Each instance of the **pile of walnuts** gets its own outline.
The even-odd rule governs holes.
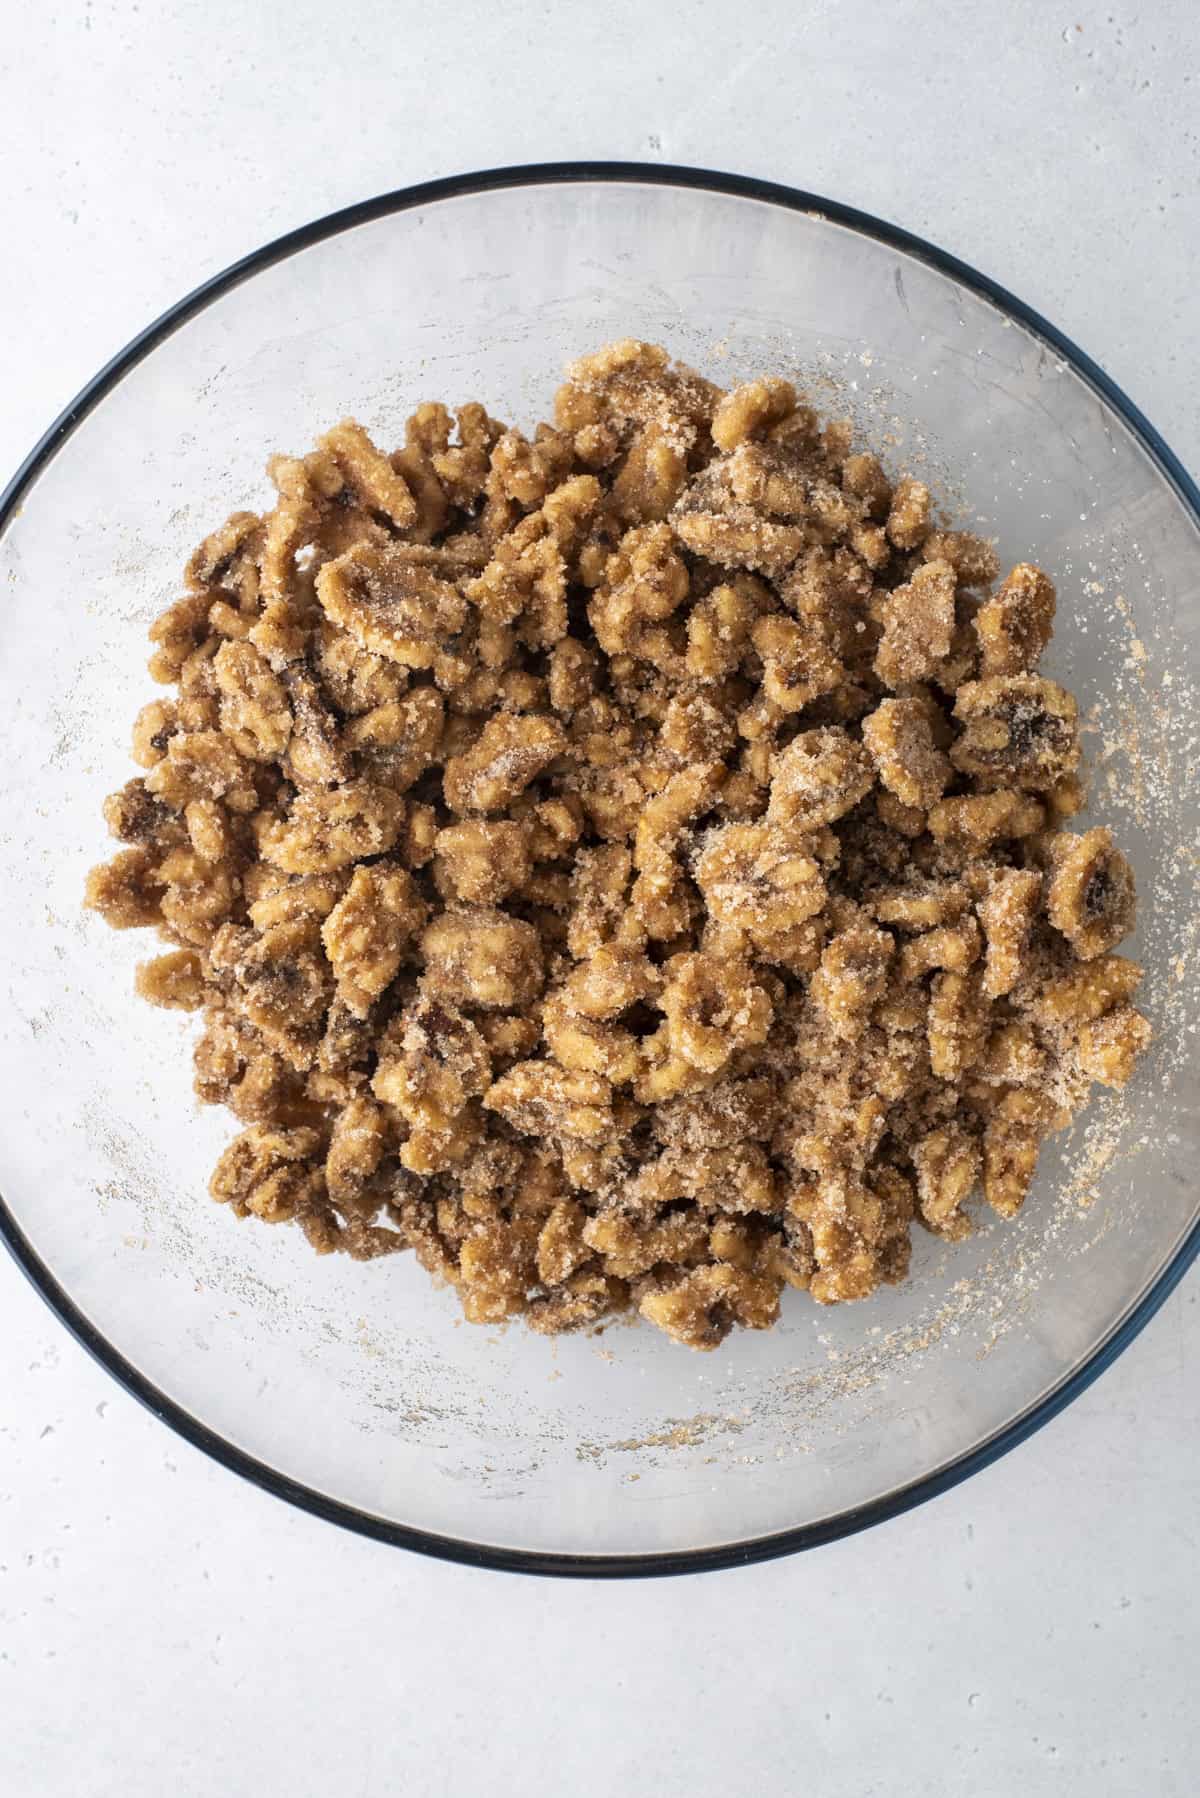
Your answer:
[[[273,459],[274,508],[234,514],[189,560],[184,596],[153,625],[152,676],[176,692],[145,707],[134,730],[135,777],[104,808],[122,851],[89,877],[88,902],[116,927],[152,926],[172,948],[139,970],[138,989],[154,1003],[203,1012],[195,1088],[246,1126],[217,1164],[211,1191],[241,1216],[299,1223],[316,1248],[369,1257],[409,1247],[478,1322],[520,1315],[543,1333],[584,1326],[630,1306],[690,1346],[715,1347],[734,1324],[768,1327],[789,1284],[825,1303],[860,1298],[906,1274],[913,1221],[951,1240],[967,1233],[973,1192],[1006,1217],[1022,1205],[1045,1133],[1063,1125],[1095,1080],[1122,1085],[1150,1032],[1129,1002],[1141,970],[1110,952],[1134,923],[1133,877],[1106,829],[1064,830],[1082,803],[1075,699],[1035,670],[1054,623],[1054,586],[1026,563],[1002,580],[987,542],[936,526],[924,484],[898,481],[776,378],[721,391],[653,346],[625,341],[577,362],[532,438],[493,420],[480,405],[419,407],[391,455],[347,420],[305,457]]]

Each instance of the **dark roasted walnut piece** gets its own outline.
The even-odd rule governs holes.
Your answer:
[[[478,1323],[520,1316],[539,1334],[594,1326],[630,1307],[686,1345],[711,1350],[736,1327],[769,1328],[787,1285],[832,1305],[905,1278],[914,1222],[953,1242],[968,1233],[978,1198],[1007,1218],[1025,1202],[1042,1142],[1094,1082],[1123,1085],[1150,1035],[1131,1002],[1142,970],[1110,951],[1134,927],[1133,871],[1106,828],[1063,829],[1082,804],[1076,700],[1037,669],[1052,632],[1056,591],[1044,572],[1022,562],[1004,576],[990,542],[944,526],[925,483],[884,466],[777,377],[721,390],[653,345],[627,340],[571,364],[548,423],[525,435],[474,405],[420,405],[393,449],[346,419],[305,455],[271,460],[276,502],[263,516],[237,511],[188,560],[182,594],[152,629],[152,676],[175,693],[148,703],[133,726],[136,775],[104,804],[116,855],[89,876],[86,902],[116,928],[155,928],[167,948],[138,969],[137,991],[157,1006],[202,1013],[195,1090],[240,1120],[210,1188],[237,1216],[298,1223],[316,1250],[369,1259],[407,1248]]]

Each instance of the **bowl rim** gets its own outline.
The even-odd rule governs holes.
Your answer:
[[[737,1543],[645,1554],[585,1554],[513,1549],[443,1535],[382,1518],[302,1484],[233,1445],[154,1386],[83,1313],[40,1258],[0,1193],[0,1237],[14,1260],[67,1330],[120,1385],[173,1431],[224,1467],[304,1511],[378,1541],[446,1560],[488,1569],[584,1578],[663,1576],[752,1564],[832,1542],[896,1516],[947,1491],[1021,1443],[1071,1403],[1129,1346],[1174,1289],[1200,1251],[1199,1215],[1155,1279],[1115,1322],[1087,1358],[1020,1414],[968,1451],[886,1495],[823,1520]],[[160,315],[99,369],[36,443],[0,494],[0,536],[34,482],[101,399],[183,323],[239,284],[300,250],[377,218],[450,199],[524,187],[596,183],[682,188],[761,202],[842,225],[925,262],[1004,311],[1054,350],[1122,419],[1200,529],[1200,488],[1155,428],[1113,379],[1067,336],[999,283],[922,237],[859,209],[796,188],[758,178],[681,165],[604,160],[520,164],[464,173],[396,189],[331,212],[260,246],[196,287]]]

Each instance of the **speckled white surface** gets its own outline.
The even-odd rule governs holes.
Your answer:
[[[1197,1280],[1193,1274],[1123,1359],[1046,1431],[964,1487],[866,1536],[768,1567],[660,1584],[564,1585],[441,1566],[343,1535],[247,1487],[165,1432],[77,1349],[13,1268],[0,1273],[0,1791],[8,1798],[232,1798],[236,1794],[510,1793],[537,1782],[587,1798],[628,1790],[843,1794],[851,1798],[1192,1793],[1200,1744],[1194,1693],[1200,1480]],[[1042,309],[1121,381],[1191,468],[1200,467],[1200,20],[1187,0],[1112,7],[1010,0],[985,14],[932,0],[717,4],[498,5],[164,3],[12,8],[0,47],[0,148],[6,273],[0,288],[0,469],[7,473],[62,404],[123,341],[180,293],[267,237],[361,196],[431,176],[510,161],[608,155],[707,164],[789,181],[878,212],[942,243]]]

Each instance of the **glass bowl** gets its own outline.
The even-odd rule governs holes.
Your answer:
[[[1152,429],[1094,365],[1026,307],[958,262],[895,228],[792,190],[686,169],[575,165],[508,170],[439,182],[362,204],[265,247],[181,302],[99,374],[35,450],[3,498],[0,744],[5,770],[0,878],[8,998],[0,1022],[2,1228],[11,1249],[70,1330],[163,1420],[231,1468],[320,1515],[396,1544],[493,1566],[581,1574],[679,1571],[745,1561],[820,1543],[902,1510],[981,1467],[1060,1409],[1131,1339],[1183,1272],[1198,1245],[1196,789],[1192,766],[1200,652],[1200,494]],[[997,537],[1003,559],[1034,558],[1060,583],[1060,622],[1048,669],[1081,696],[1098,815],[1114,824],[1138,871],[1154,1046],[1125,1098],[1101,1097],[1071,1132],[1048,1147],[1026,1209],[950,1251],[921,1235],[910,1282],[863,1305],[824,1310],[791,1293],[775,1331],[735,1334],[715,1357],[692,1356],[644,1326],[558,1340],[468,1326],[408,1256],[367,1265],[314,1257],[298,1233],[242,1224],[206,1198],[207,1176],[233,1121],[191,1097],[190,1022],[136,1000],[132,969],[151,947],[80,912],[85,870],[108,852],[99,804],[129,773],[129,725],[147,696],[145,626],[174,594],[187,551],[233,508],[267,500],[263,463],[351,412],[390,442],[417,400],[477,398],[523,424],[545,415],[564,359],[627,334],[660,341],[722,382],[782,370],[938,489],[962,521]]]

